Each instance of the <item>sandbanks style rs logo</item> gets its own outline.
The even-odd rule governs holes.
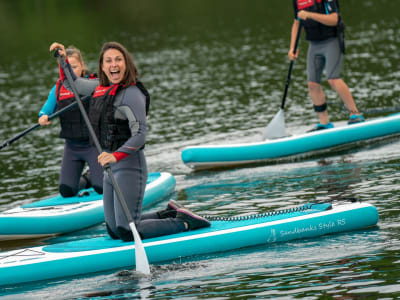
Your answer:
[[[311,224],[304,227],[302,226],[294,226],[293,228],[285,229],[279,231],[280,237],[290,236],[297,235],[302,235],[310,233],[317,231],[321,231],[330,232],[328,231],[333,230],[337,227],[345,226],[346,224],[346,220],[347,219],[343,218],[342,219],[330,220],[316,224]]]

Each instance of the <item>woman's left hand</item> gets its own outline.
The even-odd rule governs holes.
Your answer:
[[[98,157],[98,162],[103,166],[110,163],[116,163],[117,161],[113,154],[111,153],[106,152],[102,152]]]

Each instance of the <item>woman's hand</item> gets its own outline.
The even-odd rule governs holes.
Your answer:
[[[64,45],[61,44],[57,42],[55,42],[51,44],[49,51],[51,52],[57,49],[59,49],[59,53],[65,60],[66,56],[66,53]]]
[[[311,17],[311,13],[307,11],[303,10],[302,10],[298,12],[297,16],[302,20],[306,20]]]
[[[41,126],[50,125],[51,123],[51,121],[49,121],[48,116],[49,115],[43,115],[39,118],[38,122]]]
[[[293,51],[293,49],[290,49],[288,53],[288,56],[291,61],[292,61],[298,58],[299,53],[298,49],[295,54]]]
[[[107,164],[112,163],[116,163],[117,161],[113,154],[111,153],[106,152],[102,152],[98,157],[98,161],[101,166],[105,166]]]

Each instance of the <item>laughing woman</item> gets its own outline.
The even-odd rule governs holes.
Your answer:
[[[71,72],[76,87],[81,96],[92,96],[90,103],[89,118],[103,151],[98,157],[99,163],[103,166],[109,164],[117,182],[127,202],[128,207],[138,230],[143,239],[211,226],[207,220],[182,207],[174,201],[170,201],[166,209],[162,211],[141,215],[142,204],[147,178],[147,168],[145,156],[143,151],[146,138],[146,115],[149,107],[150,99],[149,93],[137,79],[139,74],[136,66],[130,54],[121,44],[114,42],[109,42],[104,44],[100,53],[98,68],[99,81],[88,80],[76,76]],[[133,240],[128,221],[120,204],[109,176],[105,173],[103,185],[103,195],[105,220],[108,232],[112,238],[127,241]],[[49,51],[60,49],[60,54],[64,55],[64,48],[61,44],[53,43]],[[61,79],[68,86],[63,72],[60,67]]]

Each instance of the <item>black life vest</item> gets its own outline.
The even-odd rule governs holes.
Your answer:
[[[89,118],[100,144],[103,149],[109,151],[114,152],[119,148],[131,137],[131,133],[128,120],[116,119],[115,114],[116,109],[114,105],[118,92],[125,87],[124,85],[117,84],[106,87],[98,86],[95,90],[90,103]],[[150,95],[142,83],[138,81],[135,84],[146,97],[146,114],[147,116],[150,104]]]
[[[306,39],[311,41],[315,41],[324,40],[333,37],[337,36],[337,26],[328,26],[320,23],[311,19],[308,19],[303,22],[306,34]],[[299,10],[305,10],[311,12],[326,14],[330,14],[327,10],[326,5],[327,5],[326,0],[296,0],[297,8]]]
[[[86,125],[82,116],[78,104],[76,106],[60,115],[60,126],[61,124],[60,138],[70,139],[77,140],[83,140],[81,141],[89,140],[89,133]],[[56,88],[57,110],[60,110],[74,102],[75,102],[75,98],[73,92],[68,90],[62,83],[63,82],[59,79],[56,84]],[[87,113],[89,109],[89,105],[88,101],[84,101],[83,104]]]

